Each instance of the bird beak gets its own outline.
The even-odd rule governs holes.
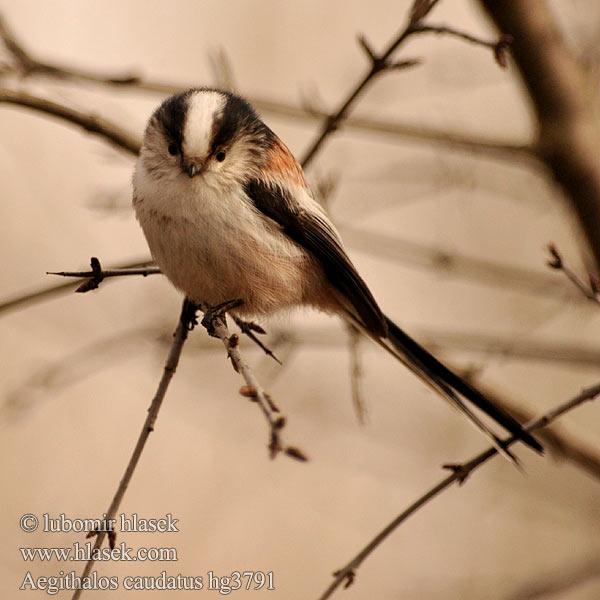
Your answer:
[[[191,163],[184,164],[183,167],[184,170],[188,175],[191,178],[203,172],[205,166],[201,163],[189,162]]]

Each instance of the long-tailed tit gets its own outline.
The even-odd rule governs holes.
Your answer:
[[[236,299],[242,302],[233,312],[240,316],[265,316],[298,306],[310,306],[328,313],[340,315],[387,349],[429,385],[469,417],[476,426],[497,441],[493,433],[462,401],[468,400],[529,446],[541,452],[542,446],[511,417],[430,354],[383,314],[374,298],[347,255],[338,232],[309,189],[302,168],[282,141],[266,126],[246,101],[231,93],[203,87],[175,95],[161,103],[148,122],[133,179],[133,204],[155,261],[172,283],[194,302],[217,306]]]

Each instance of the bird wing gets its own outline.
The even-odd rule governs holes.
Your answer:
[[[343,248],[339,235],[316,201],[310,197],[305,189],[298,186],[292,192],[283,185],[275,182],[267,183],[257,179],[250,179],[244,186],[245,193],[259,211],[277,223],[288,237],[308,251],[321,263],[330,282],[341,294],[342,298],[350,303],[365,327],[370,333],[378,337],[386,337],[387,331],[384,317],[368,287],[359,275]],[[306,195],[302,204],[294,196],[299,193]]]

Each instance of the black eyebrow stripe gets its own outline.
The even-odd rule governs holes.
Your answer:
[[[215,130],[211,146],[213,152],[219,148],[224,146],[228,146],[237,134],[248,131],[254,127],[258,127],[262,122],[251,105],[243,99],[234,94],[228,93],[223,93],[227,100],[220,116],[219,120],[215,122]]]
[[[154,116],[163,129],[167,138],[176,143],[181,149],[183,141],[183,132],[188,110],[188,98],[193,90],[189,90],[172,96],[163,102],[156,111]]]

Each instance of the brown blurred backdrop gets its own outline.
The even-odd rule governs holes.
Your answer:
[[[282,369],[245,342],[245,354],[288,418],[286,438],[311,456],[307,464],[267,457],[265,425],[256,407],[237,394],[242,381],[232,370],[219,343],[199,329],[191,336],[153,433],[119,512],[157,518],[171,512],[180,522],[177,534],[122,534],[129,546],[177,547],[178,562],[97,563],[100,576],[228,574],[235,570],[274,571],[276,592],[236,592],[238,597],[317,598],[337,570],[395,515],[442,477],[441,463],[460,462],[486,446],[484,439],[409,373],[367,341],[360,344],[362,394],[368,410],[367,424],[360,425],[353,410],[347,333],[336,320],[306,312],[267,325]],[[516,152],[491,153],[365,130],[347,129],[332,135],[310,169],[311,182],[335,181],[328,205],[358,267],[387,313],[453,364],[475,369],[477,380],[537,415],[598,381],[600,308],[582,297],[560,273],[547,269],[545,245],[553,241],[582,274],[581,237],[558,190],[541,168]],[[68,546],[83,535],[20,531],[18,519],[24,513],[95,517],[107,508],[127,462],[157,383],[179,310],[180,296],[161,276],[105,282],[97,292],[66,295],[0,316],[2,401],[0,455],[2,490],[0,594],[14,598],[28,569],[35,577],[82,569],[82,563],[24,563],[18,547]],[[337,107],[369,65],[355,38],[363,32],[376,50],[387,45],[406,18],[410,1],[255,2],[21,0],[0,2],[0,9],[14,33],[37,57],[107,74],[134,73],[171,84],[223,85],[229,63],[235,88],[242,95],[328,111]],[[600,481],[573,465],[518,449],[525,472],[495,458],[461,488],[451,489],[401,527],[360,569],[355,586],[336,594],[345,598],[535,598],[541,583],[554,584],[555,597],[582,600],[600,597]],[[133,158],[76,128],[24,109],[1,105],[0,164],[2,174],[0,300],[55,282],[45,271],[85,268],[93,255],[107,265],[148,256],[147,246],[129,205]],[[381,76],[358,101],[352,115],[518,144],[530,143],[535,127],[515,69],[501,70],[489,50],[446,37],[420,37],[407,44],[397,58],[422,58],[422,66]],[[6,78],[8,84],[111,119],[139,136],[160,94],[41,79]],[[600,13],[595,0],[555,1],[551,6],[572,49],[597,74]],[[422,248],[407,250],[407,242],[525,270],[525,281],[470,269],[456,274],[424,262]],[[474,2],[441,1],[430,19],[492,40],[496,34]],[[313,140],[320,123],[263,112],[263,117],[299,157]],[[599,442],[599,408],[591,403],[564,417],[559,428],[594,452]],[[119,591],[109,597],[136,598],[153,592]],[[281,341],[276,334],[288,331],[297,337]]]

